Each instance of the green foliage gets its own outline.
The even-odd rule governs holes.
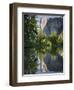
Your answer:
[[[37,64],[36,62],[37,58],[36,60],[35,50],[35,46],[37,38],[37,32],[36,21],[34,16],[25,15],[24,18],[24,73],[27,74],[31,74],[35,73],[37,69]]]
[[[46,36],[46,35],[41,29],[38,33],[38,39],[37,44],[38,44],[37,48],[36,48],[39,54],[42,55],[40,54],[46,55],[44,54],[50,53],[51,54],[51,58],[54,59],[55,59],[57,54],[59,53],[61,56],[63,52],[63,33],[62,33],[59,35],[58,36],[56,32],[51,32],[51,35],[50,36]]]
[[[51,43],[49,39],[48,41],[48,38],[44,32],[40,29],[38,32],[37,44],[35,45],[37,45],[36,49],[38,53],[41,53],[46,54],[50,49]]]
[[[61,55],[62,52],[63,54],[63,33],[62,33],[59,35],[58,36],[56,32],[52,32],[50,36],[51,37],[48,37],[51,43],[51,48],[49,52],[50,52],[52,59],[55,59],[57,54],[59,53]]]
[[[37,57],[36,59],[35,55],[34,51],[35,52],[34,50],[30,48],[27,48],[23,51],[25,51],[24,54],[24,73],[27,74],[31,74],[35,73],[37,69],[37,65],[36,63]]]
[[[24,37],[25,35],[24,40],[25,41],[24,44],[25,42],[25,47],[34,47],[35,42],[36,44],[37,34],[36,21],[34,16],[31,16],[28,15],[24,16]]]
[[[40,30],[38,37],[39,37],[38,40],[38,48],[37,46],[38,50],[37,49],[38,53],[40,53],[41,56],[42,52],[44,56],[46,53],[50,53],[51,54],[51,58],[54,60],[55,59],[57,54],[59,53],[62,57],[63,53],[62,55],[63,51],[63,33],[62,33],[59,35],[58,36],[56,32],[51,32],[51,35],[50,36],[46,36],[46,34],[42,31]]]

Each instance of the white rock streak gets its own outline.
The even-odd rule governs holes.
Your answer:
[[[45,26],[46,26],[47,22],[47,17],[45,16],[44,15],[41,19],[41,25],[40,26],[43,31]]]

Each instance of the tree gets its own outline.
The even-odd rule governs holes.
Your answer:
[[[35,50],[35,46],[37,37],[37,32],[36,23],[35,16],[24,15],[24,73],[27,74],[31,74],[35,73],[37,69],[37,65],[36,61],[37,61]]]

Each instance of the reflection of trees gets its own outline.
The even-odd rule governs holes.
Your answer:
[[[58,36],[56,32],[52,32],[50,36],[49,38],[48,36],[48,40],[50,40],[51,44],[51,48],[49,52],[50,52],[52,59],[55,59],[57,54],[59,53],[60,55],[64,55],[62,54],[63,52],[63,33],[62,33],[59,35]]]

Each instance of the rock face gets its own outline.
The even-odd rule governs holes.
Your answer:
[[[47,35],[48,35],[52,34],[50,33],[56,31],[58,35],[63,31],[63,18],[61,17],[57,18],[49,18],[47,22],[47,24],[44,29],[44,31],[45,31]]]

